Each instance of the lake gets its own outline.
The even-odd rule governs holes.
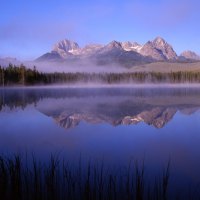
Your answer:
[[[96,162],[102,161],[109,166],[127,166],[130,161],[142,163],[144,161],[145,169],[151,176],[158,175],[166,166],[170,160],[170,183],[175,187],[177,192],[183,188],[200,184],[200,111],[200,88],[194,87],[173,87],[161,87],[153,88],[149,87],[93,88],[85,88],[43,87],[33,88],[0,88],[0,151],[2,155],[34,153],[35,157],[45,161],[50,154],[62,156],[68,159],[71,163],[76,163],[81,157],[85,163],[89,161]]]

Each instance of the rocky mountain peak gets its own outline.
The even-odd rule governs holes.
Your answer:
[[[162,38],[158,36],[158,37],[155,38],[152,42],[155,47],[159,47],[167,45],[167,42]]]
[[[162,51],[163,55],[165,56],[167,60],[175,60],[177,59],[177,55],[176,53],[170,44],[167,43],[164,39],[160,37],[156,37],[152,42],[153,46],[159,50]]]
[[[61,57],[66,58],[69,54],[70,53],[74,54],[73,53],[73,52],[78,50],[79,49],[79,45],[75,42],[65,39],[55,44],[53,48],[52,52],[57,52]]]
[[[185,58],[186,59],[196,60],[200,60],[200,56],[195,53],[195,52],[187,50],[187,51],[182,52],[180,55],[180,56]]]
[[[109,48],[120,48],[121,50],[122,46],[121,42],[115,41],[115,40],[111,42],[106,46]]]
[[[141,45],[136,42],[127,41],[125,42],[121,42],[114,40],[106,45],[92,44],[87,45],[81,49],[77,43],[66,39],[62,40],[56,44],[54,46],[53,50],[49,53],[48,53],[41,57],[43,61],[54,60],[59,60],[67,62],[67,61],[71,62],[72,60],[77,62],[84,59],[89,60],[98,64],[104,65],[109,63],[119,63],[120,65],[133,66],[142,63],[146,63],[158,61],[167,61],[186,60],[200,60],[199,56],[193,52],[189,51],[183,52],[180,57],[178,57],[172,46],[166,42],[166,40],[159,36],[143,45]]]
[[[141,48],[141,52],[139,52],[143,55],[152,57],[153,59],[160,60],[177,60],[177,58],[178,58],[176,53],[173,49],[171,45],[167,43],[164,39],[160,37],[156,37],[153,41],[149,41]]]
[[[154,47],[153,43],[150,41],[149,41],[141,48],[140,53],[141,54],[144,56],[147,56],[152,58],[156,60],[166,60],[166,58],[163,54],[162,51]]]

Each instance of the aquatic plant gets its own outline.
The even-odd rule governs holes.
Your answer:
[[[94,162],[89,161],[86,163],[80,158],[76,165],[65,159],[62,159],[56,156],[51,156],[48,162],[42,162],[37,160],[35,156],[24,156],[15,155],[8,157],[2,155],[0,158],[0,200],[7,200],[58,200],[64,199],[71,200],[140,200],[150,200],[185,199],[183,198],[185,194],[175,194],[169,192],[170,182],[170,162],[168,162],[166,169],[164,169],[162,174],[157,178],[149,180],[148,175],[145,170],[145,163],[140,164],[136,161],[131,160],[127,166],[117,168],[111,167],[106,167],[104,161],[100,162]],[[198,199],[200,194],[190,192],[187,199]]]

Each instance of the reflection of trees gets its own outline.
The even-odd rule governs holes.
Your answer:
[[[33,94],[31,90],[29,91],[25,89],[10,89],[2,88],[0,91],[0,110],[2,110],[2,108],[6,106],[10,108],[11,110],[17,108],[19,108],[24,109],[27,105],[32,104],[36,104],[39,99],[41,98],[40,95],[41,94],[34,93]]]
[[[7,93],[7,91],[3,90],[0,91],[1,96],[0,103],[0,110],[2,110],[2,108],[6,106],[10,108],[10,110],[12,110],[16,108],[20,108],[23,109],[29,104],[34,103],[34,100],[33,99],[29,99],[29,101],[27,96],[25,99],[23,93],[15,93],[15,91],[12,95],[11,92]]]
[[[162,98],[163,100],[170,97],[178,97],[179,100],[189,98],[197,99],[200,98],[200,90],[195,88],[164,88],[166,89],[160,88],[125,88],[121,89],[117,88],[100,88],[96,89],[88,88],[86,89],[80,88],[26,88],[0,88],[0,109],[5,106],[7,106],[11,109],[18,107],[25,108],[28,104],[32,104],[36,105],[39,100],[46,98],[51,98],[55,99],[64,98],[79,98],[98,97],[102,98],[103,97],[113,97],[117,99],[120,97],[129,97],[133,99],[137,97],[141,97],[146,99],[150,98],[157,99]]]

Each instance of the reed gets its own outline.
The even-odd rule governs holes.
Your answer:
[[[137,161],[135,162],[130,161],[127,166],[117,168],[107,167],[103,161],[101,163],[97,163],[90,161],[86,164],[82,162],[82,157],[77,163],[77,165],[71,164],[68,160],[62,159],[56,156],[50,156],[49,162],[42,163],[32,156],[32,159],[26,159],[22,156],[16,155],[9,157],[2,155],[0,158],[0,200],[7,200],[69,200],[147,200],[158,200],[177,199],[177,194],[169,194],[170,182],[170,161],[167,165],[162,174],[153,181],[147,179],[148,175],[145,169],[145,163],[139,164]],[[181,194],[178,194],[179,199],[199,199],[199,194],[196,189],[194,194],[191,189],[188,194],[187,198]]]

